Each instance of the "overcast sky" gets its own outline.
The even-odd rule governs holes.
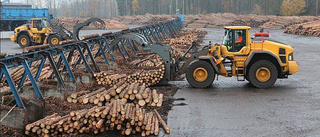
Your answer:
[[[10,0],[11,3],[26,3],[27,0]],[[4,0],[0,0],[2,1]]]
[[[28,4],[35,4],[37,0],[10,0],[11,3],[22,3],[27,4],[28,1]],[[43,8],[47,8],[47,5],[46,4],[48,0],[41,0],[41,1]],[[2,1],[4,0],[0,0]]]

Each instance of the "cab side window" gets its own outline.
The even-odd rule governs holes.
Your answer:
[[[234,42],[235,40],[234,47],[234,51],[232,52],[239,52],[245,45],[246,47],[246,30],[235,30],[235,37],[233,38],[235,38]]]

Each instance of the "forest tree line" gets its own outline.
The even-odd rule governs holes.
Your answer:
[[[60,0],[56,0],[58,4],[49,6],[52,13],[57,16],[78,17],[92,17],[92,16],[104,18],[112,18],[119,15],[121,16],[130,15],[143,15],[147,13],[154,14],[173,14],[177,13],[186,14],[198,14],[221,13],[248,14],[271,15],[320,15],[320,7],[319,9],[320,0],[70,0],[67,2]]]

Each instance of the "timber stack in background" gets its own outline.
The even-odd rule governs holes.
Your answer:
[[[100,23],[96,22],[91,23],[89,26],[85,26],[83,29],[87,30],[98,29],[96,28],[109,30],[112,29],[128,29],[128,27],[124,24],[116,20],[112,19],[101,19],[105,22],[106,26],[105,28],[100,28],[103,26]],[[82,18],[64,17],[58,17],[57,19],[51,22],[51,24],[62,24],[64,28],[68,29],[69,30],[73,30],[73,26],[78,23],[86,21],[89,18]]]
[[[320,20],[318,20],[311,22],[307,22],[303,23],[290,26],[285,29],[284,33],[293,34],[301,35],[314,36],[320,37]]]
[[[295,24],[300,24],[310,26],[315,26],[311,28],[316,28],[317,24],[316,22],[320,20],[320,16],[286,16],[264,15],[247,14],[245,15],[238,15],[231,13],[214,13],[210,14],[185,15],[184,27],[193,28],[220,28],[224,26],[247,26],[263,28],[274,29],[286,29],[297,28]],[[174,15],[162,15],[144,14],[146,15],[126,16],[119,16],[112,19],[104,19],[106,25],[106,29],[127,29],[127,24],[131,24],[135,25],[140,24],[140,25],[147,24],[152,24],[171,19],[175,17]],[[65,28],[72,29],[72,26],[78,22],[84,21],[86,19],[77,18],[61,17],[57,19],[62,23],[63,23]],[[301,29],[300,27],[299,32],[290,31],[286,31],[286,33],[304,35],[308,35],[317,36],[319,30],[315,29],[311,31],[306,29]],[[94,23],[89,26],[83,29],[95,29],[100,27],[99,23]],[[314,30],[317,32],[312,32]]]
[[[220,28],[224,26],[247,26],[263,28],[274,29],[286,29],[297,28],[296,25],[299,24],[306,25],[306,28],[310,26],[313,28],[317,28],[318,23],[320,19],[320,16],[286,16],[264,15],[258,15],[252,14],[242,15],[238,15],[231,13],[213,13],[211,14],[185,15],[184,27],[193,28]],[[152,22],[156,22],[160,20],[166,20],[175,16],[167,15],[159,15],[145,14],[147,15],[127,16],[121,16],[114,19],[124,24],[142,24],[146,22],[150,23]],[[317,36],[316,34],[320,33],[318,29],[303,29],[299,28],[299,32],[289,31],[284,32],[286,33],[304,35],[308,35]]]

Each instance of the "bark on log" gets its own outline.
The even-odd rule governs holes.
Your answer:
[[[158,113],[156,109],[154,109],[154,112],[155,114],[158,118],[162,126],[167,134],[170,134],[170,130],[165,122],[161,117],[159,113]]]

